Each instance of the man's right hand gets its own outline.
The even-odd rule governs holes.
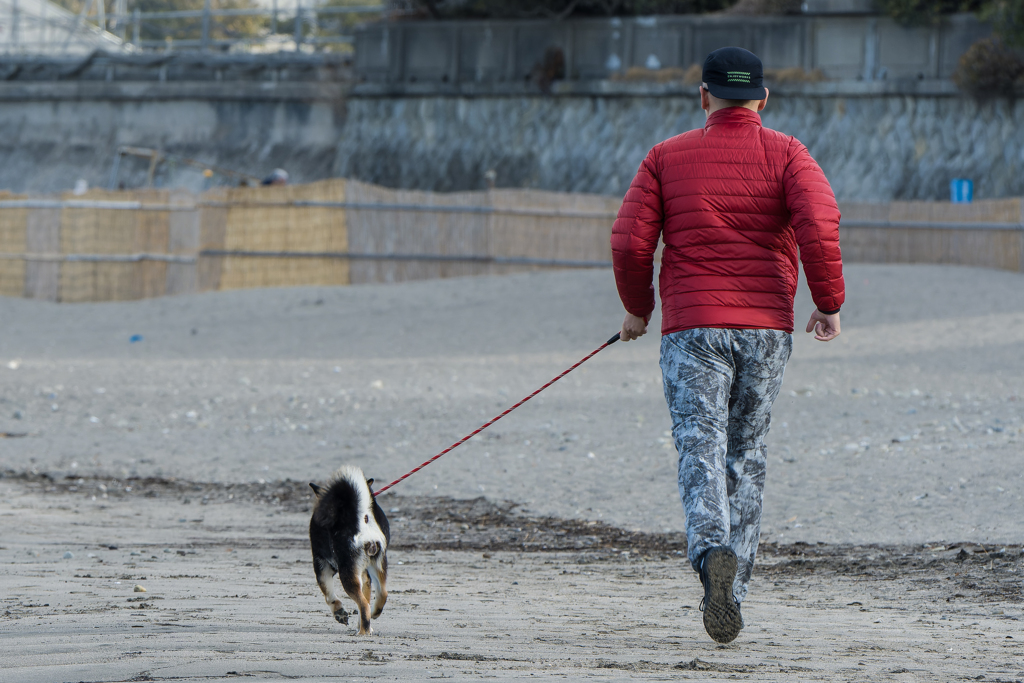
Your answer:
[[[840,314],[837,312],[833,314],[826,314],[816,309],[811,315],[805,331],[808,333],[814,332],[816,340],[827,342],[840,335]]]
[[[620,340],[624,342],[639,338],[647,332],[647,323],[643,318],[627,313],[623,322],[622,329],[620,333]]]

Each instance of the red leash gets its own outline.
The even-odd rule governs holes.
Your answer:
[[[380,495],[454,449],[519,407],[581,365],[602,350],[620,339],[618,332],[606,342],[544,385],[503,412],[439,453],[410,471],[398,479],[388,484],[375,492],[374,496]]]

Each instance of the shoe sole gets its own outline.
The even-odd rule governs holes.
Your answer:
[[[733,597],[733,585],[737,568],[737,559],[734,553],[726,548],[712,548],[704,559],[704,566],[706,582],[703,621],[707,633],[718,643],[729,643],[737,637],[743,625],[740,610]]]

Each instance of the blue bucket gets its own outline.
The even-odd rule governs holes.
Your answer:
[[[950,183],[951,203],[971,203],[973,199],[973,181],[969,179],[953,179]]]

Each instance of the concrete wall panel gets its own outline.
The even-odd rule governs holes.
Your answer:
[[[394,34],[397,38],[398,31],[385,24],[375,24],[367,27],[356,35],[356,67],[364,77],[374,80],[383,80],[387,78],[389,65],[396,58],[391,52],[395,44],[391,39]]]
[[[755,43],[756,47],[753,51],[760,57],[766,69],[775,69],[799,67],[803,65],[804,59],[806,24],[801,22],[779,22],[754,32]]]
[[[459,30],[459,80],[463,82],[502,82],[509,76],[508,63],[511,55],[513,32],[509,27],[488,25]]]
[[[703,56],[719,48],[732,46],[741,47],[753,51],[756,47],[747,35],[741,24],[721,24],[717,23],[705,25],[695,30],[693,38],[693,49],[699,63],[703,63]]]
[[[940,27],[939,56],[939,77],[949,79],[957,67],[960,58],[974,42],[991,35],[991,27],[987,24],[977,22],[971,15],[958,15],[947,19]]]
[[[829,76],[835,78],[856,79],[863,75],[865,55],[865,35],[871,20],[859,18],[843,18],[845,19],[819,20],[814,23],[814,65],[822,70]]]
[[[543,63],[547,49],[553,47],[565,51],[569,44],[568,33],[564,26],[548,23],[532,22],[518,28],[515,33],[515,80],[524,80],[534,72]]]
[[[906,27],[885,22],[878,25],[879,44],[878,51],[880,68],[886,69],[886,77],[897,78],[903,77],[922,78],[928,77],[932,60],[930,44],[937,31],[930,27]]]
[[[609,76],[609,59],[614,55],[620,62],[623,58],[621,30],[607,23],[584,25],[575,30],[573,35],[571,77],[582,79],[603,79]]]
[[[906,29],[889,18],[863,14],[848,16],[783,16],[693,15],[606,20],[469,22],[415,22],[371,25],[356,33],[356,71],[367,81],[407,82],[411,73],[418,82],[448,82],[453,80],[449,45],[455,30],[461,35],[459,44],[466,53],[459,77],[471,76],[477,82],[524,80],[542,60],[548,47],[559,47],[565,52],[569,68],[568,79],[599,79],[631,67],[684,67],[701,62],[710,51],[724,46],[740,46],[758,53],[768,68],[820,69],[829,79],[929,78],[948,77],[963,51],[976,40],[991,33],[991,26],[969,14],[952,16],[940,24]]]
[[[650,68],[685,67],[680,58],[680,35],[677,26],[658,25],[653,23],[648,26],[640,24],[634,28],[630,64]]]
[[[456,41],[456,28],[444,25],[431,25],[407,32],[404,45],[405,66],[404,71],[406,81],[435,81],[448,82],[454,80],[455,75],[452,48]]]

